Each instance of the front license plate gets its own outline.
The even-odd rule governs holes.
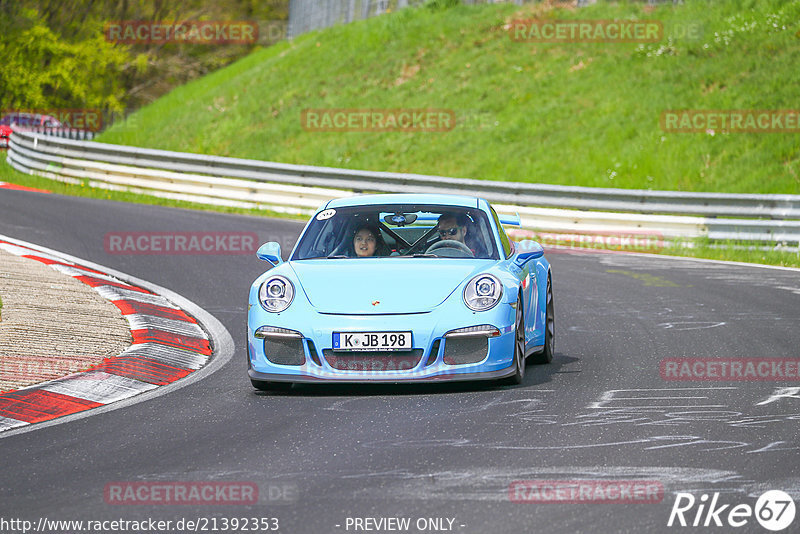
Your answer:
[[[333,332],[333,351],[382,351],[409,350],[412,348],[411,331],[403,332]]]

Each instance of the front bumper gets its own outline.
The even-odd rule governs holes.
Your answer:
[[[362,315],[344,315],[313,313],[294,318],[291,313],[271,314],[264,312],[257,304],[251,307],[248,319],[248,375],[253,380],[269,382],[319,382],[374,383],[431,382],[500,379],[514,374],[514,308],[507,303],[501,303],[492,310],[478,313],[469,311],[458,313],[433,312],[412,314]],[[332,351],[333,331],[340,332],[412,331],[412,351],[400,353],[395,352],[345,353]],[[475,346],[486,354],[476,351],[473,358],[453,358],[452,349],[457,346],[454,339],[458,339],[459,350],[464,354],[465,338],[445,338],[444,334],[454,329],[487,324],[493,326],[500,332],[495,337],[475,336]],[[290,330],[299,334],[293,343],[285,343],[283,347],[293,347],[294,355],[276,357],[275,350],[281,347],[265,339],[254,337],[254,331],[263,325]],[[295,364],[275,363],[291,361]],[[267,347],[272,351],[268,358]],[[467,360],[471,363],[455,363]]]

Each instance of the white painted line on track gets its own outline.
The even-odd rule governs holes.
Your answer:
[[[141,343],[132,345],[117,357],[125,356],[129,357],[136,356],[142,356],[169,365],[177,366],[195,370],[201,368],[208,362],[209,356],[185,350],[179,348],[166,346],[154,343]]]
[[[138,291],[112,286],[105,285],[92,288],[109,301],[120,300],[132,300],[148,304],[152,304],[175,309],[177,308],[165,298],[159,295],[149,294]]]
[[[49,266],[62,273],[72,277],[84,276],[88,276],[112,282],[120,282],[120,281],[110,276],[104,274],[96,273],[84,270],[77,267],[72,267],[65,265],[54,264]]]
[[[115,375],[100,371],[90,371],[55,380],[40,388],[48,391],[103,404],[110,404],[156,388],[160,386],[143,382],[129,378]]]
[[[129,321],[131,330],[156,329],[181,335],[205,339],[208,339],[207,335],[197,324],[188,322],[148,315],[138,314],[130,314],[123,316]]]
[[[5,429],[9,429],[27,425],[31,424],[24,421],[21,421],[14,419],[0,416],[0,430]],[[0,434],[1,437],[4,434]]]

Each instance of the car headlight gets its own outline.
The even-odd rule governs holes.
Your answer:
[[[485,311],[490,309],[498,303],[502,295],[503,288],[499,279],[492,275],[488,274],[482,274],[475,277],[468,282],[464,289],[463,295],[464,301],[468,308],[474,311]]]
[[[288,308],[292,301],[294,296],[294,288],[292,283],[286,278],[282,276],[272,276],[263,283],[259,290],[259,300],[263,308],[269,312],[278,313],[283,311]]]

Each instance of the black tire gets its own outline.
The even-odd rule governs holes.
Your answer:
[[[531,356],[532,362],[538,364],[547,364],[552,362],[554,354],[554,335],[555,331],[554,324],[554,307],[550,275],[548,274],[546,294],[546,307],[545,336],[544,349],[540,352]]]
[[[503,385],[518,385],[522,383],[524,378],[526,364],[525,357],[525,339],[522,296],[520,295],[516,311],[515,326],[514,358],[515,372],[513,375],[502,380]]]
[[[293,383],[289,382],[270,382],[251,379],[252,386],[258,390],[263,391],[289,391]]]

